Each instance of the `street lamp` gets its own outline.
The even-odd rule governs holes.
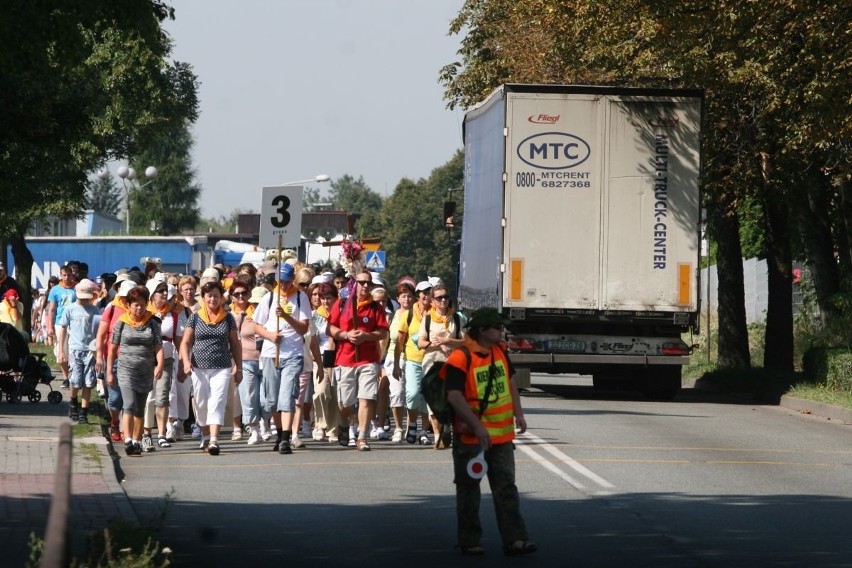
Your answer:
[[[321,183],[323,182],[327,182],[330,180],[330,176],[325,174],[320,174],[313,178],[302,180],[282,183],[278,186],[292,186],[299,185],[304,183],[313,182]]]
[[[137,174],[134,168],[123,165],[117,168],[116,174],[122,179],[125,192],[126,216],[126,232],[129,236],[130,226],[130,187],[128,187],[127,181],[130,180],[131,184],[135,182],[137,178]],[[136,189],[141,189],[151,184],[158,175],[158,171],[156,167],[152,166],[148,166],[145,170],[145,176],[150,180],[141,185],[137,185]],[[109,171],[105,168],[98,173],[100,178],[105,179],[109,176]]]

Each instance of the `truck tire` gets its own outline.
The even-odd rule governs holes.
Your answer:
[[[682,382],[681,378],[682,366],[666,366],[651,366],[643,368],[642,387],[642,392],[649,400],[666,401],[670,401],[674,399],[680,391]]]

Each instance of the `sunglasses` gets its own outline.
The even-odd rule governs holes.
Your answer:
[[[448,300],[448,296],[447,295],[443,295],[441,296],[435,296],[434,295],[433,300],[438,301],[443,301]]]
[[[501,331],[505,328],[504,327],[502,324],[498,324],[496,325],[487,326],[489,327],[486,329],[491,329]]]
[[[248,295],[248,292],[246,291],[236,291],[231,294],[235,297],[243,297]]]
[[[363,286],[367,286],[372,285],[372,281],[368,280],[358,280],[356,279],[357,284],[359,284]]]

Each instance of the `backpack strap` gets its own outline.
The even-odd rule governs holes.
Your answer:
[[[429,339],[430,337],[430,332],[431,314],[427,314],[425,318],[425,322],[426,338]]]
[[[459,313],[457,311],[453,313],[453,318],[455,325],[455,338],[460,340],[461,336],[461,321]]]

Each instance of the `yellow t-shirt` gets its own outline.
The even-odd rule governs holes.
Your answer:
[[[411,309],[414,312],[409,325],[409,310],[404,311],[400,316],[399,332],[408,334],[408,338],[405,344],[405,357],[407,361],[422,363],[425,354],[425,350],[420,349],[417,345],[416,341],[412,338],[412,335],[417,336],[423,316],[419,304],[414,304]]]

